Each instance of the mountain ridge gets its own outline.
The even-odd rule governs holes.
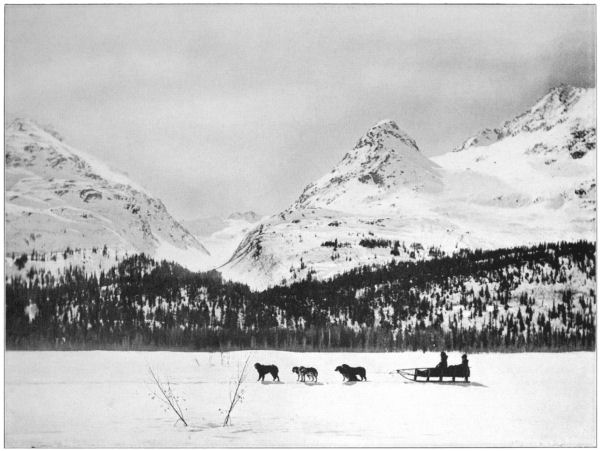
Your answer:
[[[427,158],[419,151],[416,143],[391,120],[381,121],[369,130],[330,172],[308,186],[291,206],[261,223],[251,230],[222,270],[225,277],[250,284],[256,288],[291,282],[307,277],[327,278],[360,265],[382,264],[393,259],[401,260],[427,258],[441,250],[448,252],[462,248],[492,248],[559,240],[595,239],[596,183],[595,177],[596,143],[595,116],[595,88],[583,89],[564,85],[552,89],[525,112],[507,121],[499,129],[484,129],[487,140],[468,139],[461,150]],[[372,173],[381,176],[384,183],[374,182]]]
[[[192,269],[219,268],[225,277],[258,288],[301,280],[307,277],[326,278],[362,265],[379,265],[394,260],[424,259],[463,248],[492,248],[551,241],[587,239],[595,241],[596,171],[595,88],[584,89],[564,85],[551,89],[527,110],[494,129],[486,128],[466,140],[461,147],[428,159],[420,150],[415,140],[391,119],[380,121],[370,128],[327,174],[309,184],[289,207],[274,216],[261,218],[253,211],[232,213],[211,226],[214,230],[193,233],[192,221],[181,224],[171,217],[163,203],[124,175],[102,162],[66,144],[59,132],[26,119],[17,119],[7,126],[5,156],[6,252],[55,252],[70,248],[112,248],[129,252],[144,252],[156,258],[172,259]]]
[[[158,257],[169,258],[176,254],[182,259],[188,253],[190,260],[209,256],[204,246],[171,216],[162,201],[123,174],[117,172],[96,158],[66,144],[56,131],[49,131],[32,120],[20,118],[7,125],[5,154],[6,252],[54,252],[77,248],[86,249],[107,247],[130,252],[142,252]]]
[[[580,100],[582,95],[586,92],[586,88],[580,88],[564,84],[552,88],[535,102],[531,108],[494,129],[486,128],[468,138],[452,152],[459,152],[474,146],[489,145],[508,136],[514,136],[520,131],[534,131],[544,128],[548,131],[565,120],[565,116],[576,103]]]

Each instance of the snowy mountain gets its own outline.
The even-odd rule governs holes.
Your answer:
[[[203,243],[211,255],[209,259],[210,267],[218,267],[226,263],[246,234],[263,218],[253,211],[247,211],[245,212],[236,212],[231,214],[225,218],[214,216],[182,221],[182,224],[195,236]]]
[[[202,244],[171,216],[161,201],[127,178],[96,159],[65,144],[55,131],[42,128],[31,120],[17,119],[7,127],[5,138],[5,254],[36,251],[40,254],[62,252],[68,249],[84,249],[101,248],[129,252],[143,252],[158,258],[165,258],[178,261],[191,267],[201,267],[210,255]]]
[[[577,88],[566,85],[561,85],[552,89],[544,96],[528,111],[505,123],[497,129],[486,129],[469,138],[459,147],[453,151],[457,152],[470,148],[490,145],[507,137],[513,137],[523,132],[549,131],[560,124],[575,119],[571,125],[578,129],[580,124],[585,128],[596,126],[593,118],[586,114],[593,105],[588,102],[595,102],[595,98],[589,94],[596,91],[581,88]]]
[[[261,218],[262,217],[255,212],[250,210],[251,211],[241,212],[235,212],[231,214],[226,218],[229,220],[242,220],[252,224],[258,222]]]
[[[442,184],[437,165],[422,154],[413,139],[400,129],[395,122],[388,120],[379,123],[369,130],[358,142],[352,151],[348,152],[341,161],[331,172],[307,187],[291,209],[324,208],[346,211],[356,211],[359,204],[361,209],[365,206],[371,205],[376,200],[390,193],[400,191],[426,192],[430,193],[439,192]]]
[[[367,132],[330,173],[308,186],[296,201],[283,212],[263,221],[248,233],[229,261],[222,269],[225,277],[245,282],[256,288],[302,279],[308,275],[325,278],[360,265],[384,263],[392,259],[404,260],[426,258],[461,248],[493,248],[550,241],[587,239],[595,242],[596,188],[596,164],[595,89],[583,89],[562,85],[551,90],[530,109],[496,129],[487,129],[468,139],[455,150],[430,159],[420,152],[416,143],[392,121],[382,121]]]

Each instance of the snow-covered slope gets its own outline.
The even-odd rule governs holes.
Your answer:
[[[253,211],[247,211],[245,212],[236,212],[231,214],[225,218],[215,216],[182,221],[182,225],[200,240],[210,253],[210,267],[218,267],[226,263],[248,231],[254,227],[261,219],[259,215]]]
[[[428,258],[442,251],[451,252],[458,248],[492,248],[549,241],[585,239],[595,241],[596,189],[596,138],[595,89],[583,89],[562,85],[551,90],[529,110],[494,130],[487,129],[472,137],[454,151],[429,159],[420,152],[415,142],[392,121],[381,122],[371,129],[331,172],[306,188],[296,202],[283,212],[264,221],[249,232],[223,270],[225,277],[245,282],[256,288],[304,278],[309,274],[322,279],[359,265],[384,263],[392,259]]]
[[[200,267],[210,255],[202,244],[171,216],[161,201],[133,182],[96,159],[65,144],[56,132],[46,130],[29,120],[17,119],[7,127],[5,138],[5,227],[6,233],[5,254],[35,251],[42,254],[77,249],[104,248],[132,252],[144,252],[157,258],[173,259],[192,267]]]

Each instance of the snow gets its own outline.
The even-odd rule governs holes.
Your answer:
[[[173,261],[178,263],[192,271],[198,271],[209,270],[214,267],[210,260],[210,256],[207,252],[204,247],[200,248],[188,247],[183,248],[177,247],[157,236],[158,245],[153,256],[155,260],[162,260]]]
[[[417,384],[390,373],[397,368],[435,365],[439,359],[437,353],[298,353],[274,351],[244,351],[227,353],[171,352],[23,352],[7,351],[5,358],[5,447],[191,447],[420,446],[596,446],[596,353],[469,354],[472,384],[468,385]],[[248,355],[252,366],[254,362],[279,365],[281,383],[256,383],[256,371],[252,367],[243,388],[243,401],[233,410],[231,427],[221,427],[232,389],[231,382]],[[148,396],[154,389],[148,370],[150,365],[163,381],[169,379],[174,393],[181,397],[189,427],[184,427],[171,412],[164,412],[159,401]],[[333,369],[341,363],[366,367],[368,382],[345,384]],[[314,366],[319,370],[319,383],[314,385],[298,383],[290,368],[297,365]],[[460,353],[454,352],[448,354],[450,364],[460,362]]]

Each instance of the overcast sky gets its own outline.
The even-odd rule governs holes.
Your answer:
[[[329,171],[372,125],[389,117],[414,138],[425,155],[447,152],[481,128],[497,126],[528,108],[552,86],[563,83],[586,87],[595,86],[595,6],[444,6],[370,5],[336,6],[219,5],[89,6],[5,6],[5,118],[29,117],[42,124],[52,124],[71,145],[98,156],[149,189],[180,219],[253,209],[262,214],[274,213],[288,206],[307,184]]]

